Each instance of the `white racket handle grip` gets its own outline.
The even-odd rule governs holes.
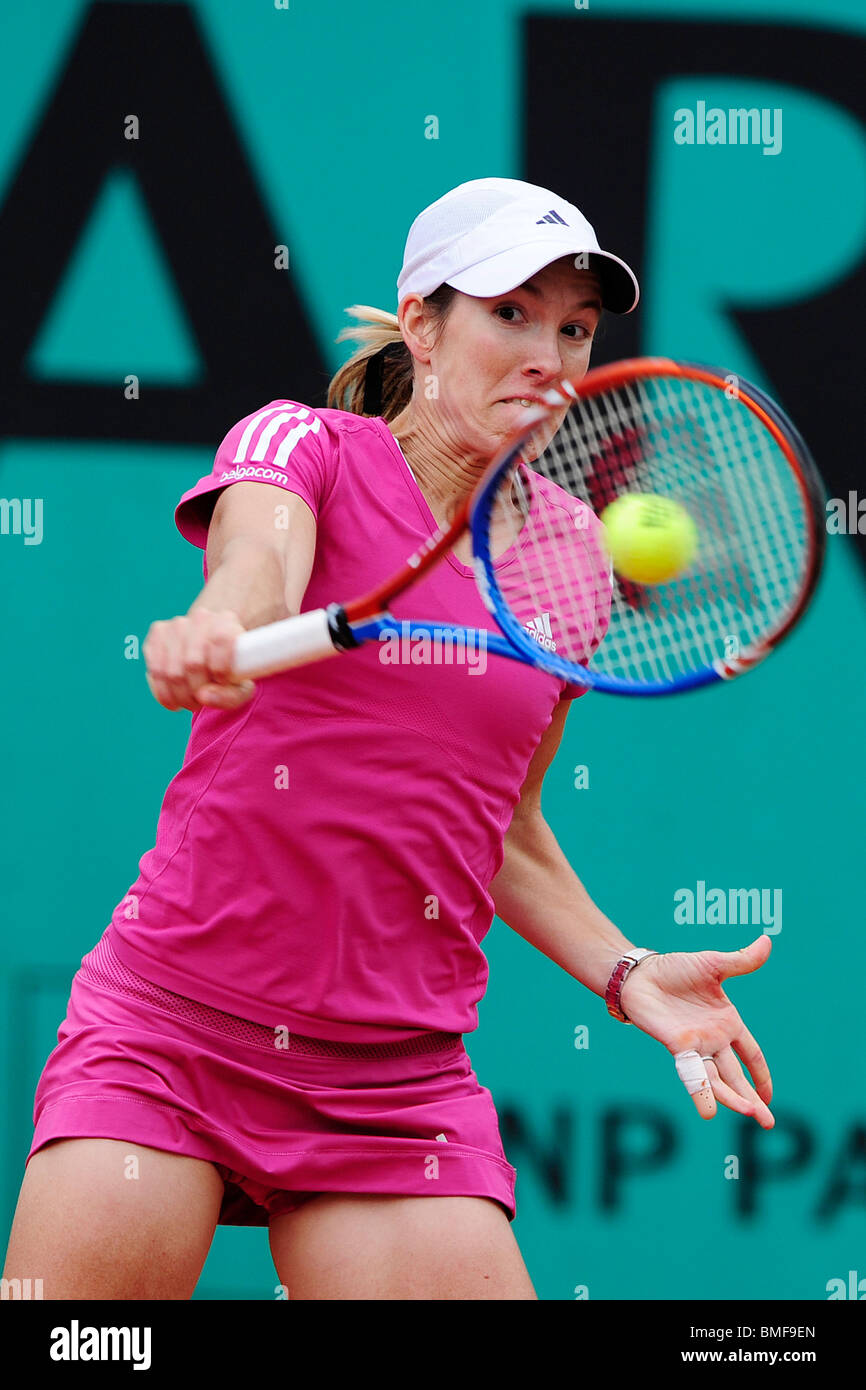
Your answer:
[[[233,673],[236,677],[257,678],[337,655],[338,650],[333,643],[327,611],[320,608],[245,632],[236,639],[234,648]]]

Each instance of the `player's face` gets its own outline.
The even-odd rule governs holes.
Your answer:
[[[588,369],[593,338],[601,313],[600,283],[592,272],[575,270],[573,256],[567,256],[544,268],[517,289],[488,299],[457,293],[429,363],[438,387],[437,412],[449,437],[469,451],[490,455],[528,417],[530,406],[561,378],[580,379]],[[565,405],[555,427],[566,413]]]

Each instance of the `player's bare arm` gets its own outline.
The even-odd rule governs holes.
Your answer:
[[[566,858],[542,812],[541,797],[543,780],[559,747],[571,702],[561,700],[532,758],[504,844],[505,858],[491,888],[497,914],[514,930],[595,993],[603,994],[612,969],[619,957],[634,946],[596,906]]]
[[[208,530],[207,559],[208,581],[186,615],[152,624],[144,645],[148,681],[155,698],[168,709],[196,709],[205,706],[235,709],[248,702],[255,690],[254,681],[234,682],[229,681],[234,641],[245,630],[298,614],[314,558],[316,526],[312,512],[301,497],[265,483],[240,482],[218,495]]]
[[[761,1127],[771,1129],[775,1122],[768,1106],[773,1094],[770,1072],[760,1048],[720,986],[724,978],[757,970],[770,956],[770,937],[763,935],[740,951],[673,952],[650,957],[626,979],[620,999],[629,1021],[660,1042],[677,1058],[694,1051],[706,1064],[708,1084],[689,1091],[701,1116],[712,1119],[718,1102],[743,1115],[752,1115]],[[616,960],[635,947],[592,900],[559,845],[541,810],[541,786],[562,739],[570,702],[560,701],[550,724],[536,749],[504,844],[505,858],[491,889],[498,915],[519,935],[595,993],[603,996]],[[755,1084],[750,1082],[740,1063],[744,1063]]]

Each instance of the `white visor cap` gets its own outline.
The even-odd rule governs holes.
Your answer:
[[[622,259],[600,248],[593,228],[577,207],[544,188],[517,180],[486,178],[462,183],[422,211],[412,224],[407,239],[402,270],[397,282],[398,304],[410,293],[427,296],[444,283],[473,297],[491,297],[514,289],[552,262],[566,255],[587,255],[585,268],[599,275],[604,307],[617,314],[631,313],[639,301],[639,283],[629,266]]]

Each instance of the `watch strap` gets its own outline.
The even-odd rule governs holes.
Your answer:
[[[621,1006],[621,993],[624,982],[628,975],[642,960],[661,953],[648,948],[635,948],[619,958],[611,974],[605,993],[605,1000],[608,1010],[612,1017],[624,1023],[630,1023]]]

